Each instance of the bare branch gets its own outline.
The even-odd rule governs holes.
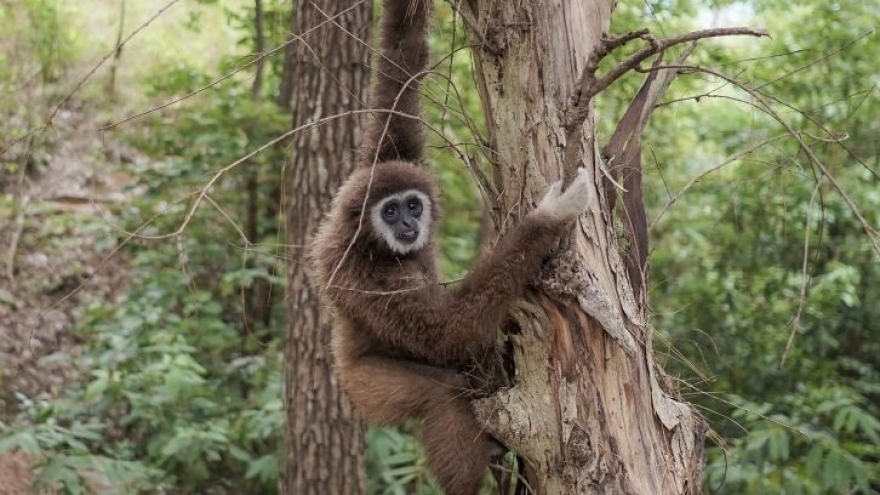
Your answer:
[[[307,35],[329,23],[335,18],[343,16],[365,2],[367,0],[362,0],[321,22],[299,35],[291,35],[289,39],[272,49],[268,51],[261,53],[248,62],[238,67],[221,77],[211,82],[184,95],[149,109],[104,126],[98,129],[100,131],[106,131],[168,107],[194,96],[214,87],[238,73],[255,64],[262,64],[266,58],[283,49],[289,45],[302,40]]]
[[[769,36],[769,32],[764,29],[740,27],[732,28],[719,28],[700,30],[678,36],[656,40],[652,39],[651,45],[643,48],[626,59],[604,76],[594,81],[586,91],[586,96],[589,98],[599,93],[625,74],[637,67],[648,58],[676,45],[696,41],[707,38],[746,35],[760,37]]]
[[[639,30],[633,31],[616,36],[606,37],[603,39],[603,43],[598,51],[600,58],[603,57],[615,49],[635,39],[644,37],[650,33],[647,27]]]
[[[837,179],[804,140],[801,134],[793,129],[791,125],[773,108],[767,98],[760,92],[741,81],[718,71],[705,67],[681,65],[683,66],[667,66],[663,68],[676,68],[682,71],[703,72],[727,81],[737,86],[751,96],[756,102],[755,106],[782,126],[788,134],[795,139],[799,147],[808,158],[810,163],[814,165],[829,182],[841,197],[862,226],[870,241],[873,249],[876,254],[880,255],[880,234],[864,216],[859,208]]]
[[[759,90],[765,87],[773,84],[790,76],[795,73],[802,71],[835,55],[841,52],[871,35],[874,31],[872,30],[834,49],[829,51],[822,56],[813,60],[806,64],[802,65],[756,87],[755,89]]]
[[[645,60],[674,46],[707,38],[742,35],[762,37],[769,36],[769,32],[764,29],[741,27],[700,30],[673,37],[658,40],[646,32],[636,31],[616,37],[606,39],[584,67],[578,82],[578,90],[572,99],[571,106],[565,128],[569,136],[583,123],[587,116],[589,100],[628,72],[635,69]],[[596,73],[600,60],[612,50],[637,37],[645,39],[649,44],[629,57],[602,77],[597,79]]]
[[[692,178],[675,194],[668,201],[655,216],[648,228],[651,232],[657,224],[663,217],[670,207],[674,205],[682,195],[686,193],[688,190],[707,176],[745,157],[774,142],[791,136],[788,134],[782,134],[761,141],[733,155],[729,158],[718,164],[701,172]]]
[[[30,195],[25,195],[18,199],[14,224],[15,225],[7,251],[6,256],[6,275],[11,283],[15,284],[15,260],[21,236],[24,230],[25,222],[24,217],[27,206],[30,202]],[[22,170],[26,168],[22,166]]]
[[[804,309],[807,304],[807,294],[811,278],[808,269],[810,242],[811,215],[815,201],[819,194],[821,185],[817,184],[811,196],[807,211],[807,215],[805,223],[805,234],[803,250],[802,269],[802,279],[800,291],[798,309],[792,321],[792,327],[778,367],[783,368],[794,341],[795,336],[800,327],[800,322]]]

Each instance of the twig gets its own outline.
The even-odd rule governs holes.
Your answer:
[[[655,216],[648,228],[651,232],[657,224],[663,217],[669,208],[676,203],[678,199],[694,185],[707,176],[733,163],[742,158],[755,152],[763,147],[781,139],[789,137],[789,134],[782,134],[764,140],[744,150],[733,155],[726,160],[712,167],[701,172],[695,176],[674,195],[671,198]]]
[[[111,100],[115,100],[116,96],[116,75],[124,44],[123,40],[126,12],[126,0],[120,0],[120,8],[118,29],[116,43],[116,47],[110,69],[110,73],[107,88]]]
[[[814,165],[829,182],[841,197],[861,224],[871,243],[873,249],[876,254],[880,255],[880,234],[864,216],[859,208],[840,183],[805,141],[799,132],[795,131],[792,127],[778,112],[774,110],[765,96],[741,81],[718,71],[704,67],[682,65],[678,67],[674,66],[668,66],[663,68],[676,68],[684,71],[701,72],[709,74],[732,83],[747,93],[758,103],[754,105],[782,126],[788,134],[795,139],[799,147],[808,158],[810,163]]]
[[[809,205],[807,209],[807,216],[805,224],[805,231],[802,266],[802,282],[800,290],[798,309],[792,321],[792,327],[779,364],[780,369],[783,368],[792,346],[796,333],[800,326],[800,320],[807,303],[807,295],[810,282],[810,278],[808,275],[808,268],[810,241],[810,228],[812,208],[820,190],[820,185],[817,184],[811,196]]]
[[[873,30],[870,30],[859,37],[851,40],[836,48],[827,52],[820,57],[815,59],[804,65],[800,66],[781,75],[756,87],[755,90],[759,90],[765,87],[788,77],[797,72],[804,70],[837,54],[873,34]]]
[[[57,114],[73,97],[94,74],[112,57],[121,52],[122,47],[152,23],[180,0],[171,0],[158,10],[154,15],[132,32],[102,57],[102,59],[83,76],[60,102],[54,105],[42,125],[33,130],[33,135],[29,131],[28,135],[32,135],[36,139],[41,139],[51,126]],[[0,149],[0,155],[14,145],[26,138],[26,135],[6,144],[4,148]]]
[[[633,31],[616,36],[606,37],[603,40],[602,44],[597,52],[601,58],[615,49],[635,39],[643,37],[649,34],[647,27],[639,30]]]
[[[589,99],[602,91],[626,73],[636,68],[644,61],[652,56],[676,45],[708,38],[729,36],[746,35],[760,37],[769,36],[769,32],[764,29],[741,27],[733,28],[719,28],[696,31],[682,35],[663,39],[652,39],[651,45],[643,48],[626,59],[604,76],[596,80],[587,88],[586,95]]]
[[[269,51],[260,54],[252,60],[235,69],[221,77],[200,88],[194,90],[187,94],[142,112],[130,116],[119,121],[114,122],[98,129],[100,131],[106,131],[131,121],[163,109],[172,105],[201,93],[232,77],[239,72],[255,64],[262,63],[264,59],[293,43],[299,41],[306,35],[322,27],[330,21],[325,20],[299,35],[293,35],[283,43]],[[339,17],[354,9],[367,0],[361,0],[355,4],[336,14],[332,17]]]
[[[591,55],[579,78],[577,93],[573,95],[571,108],[565,127],[570,136],[586,119],[591,98],[605,89],[625,74],[637,67],[648,58],[676,45],[695,41],[706,38],[741,35],[760,36],[769,36],[768,31],[763,29],[741,27],[700,30],[669,38],[657,39],[646,32],[636,31],[605,40],[597,49],[596,53]],[[600,78],[596,79],[596,73],[600,60],[612,50],[637,37],[645,39],[649,44],[626,59]]]
[[[122,47],[142,31],[149,26],[175,4],[181,0],[172,0],[162,7],[151,17],[144,23],[134,30],[101,59],[94,67],[81,78],[72,91],[70,91],[66,97],[54,107],[47,119],[46,126],[48,127],[60,109],[64,107],[69,101],[104,63],[113,56],[121,52]]]
[[[11,239],[6,256],[6,275],[11,284],[15,282],[15,261],[18,245],[23,232],[25,222],[24,221],[25,211],[30,201],[30,195],[24,195],[18,200],[17,212],[15,216],[15,226],[12,234]]]

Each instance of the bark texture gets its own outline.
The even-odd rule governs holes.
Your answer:
[[[339,388],[333,371],[329,347],[330,319],[319,307],[317,295],[309,283],[308,267],[303,263],[305,251],[316,226],[340,183],[352,171],[360,126],[356,115],[347,115],[297,135],[286,178],[288,262],[287,285],[287,342],[285,351],[287,420],[285,429],[286,467],[281,493],[292,495],[356,495],[365,493],[362,426]],[[296,44],[293,95],[295,103],[294,128],[323,118],[363,109],[367,100],[369,78],[368,47],[372,13],[371,1],[354,4],[332,0],[298,2],[294,33],[304,35]]]
[[[654,360],[642,281],[631,280],[645,271],[627,270],[626,253],[615,229],[614,202],[605,197],[615,190],[605,188],[610,173],[599,151],[591,103],[578,133],[569,134],[573,102],[578,102],[583,72],[610,23],[614,0],[513,0],[505,2],[470,0],[460,5],[475,49],[475,65],[489,129],[493,174],[498,189],[487,196],[499,198],[494,223],[503,229],[530,209],[552,181],[572,173],[564,166],[567,147],[578,147],[585,166],[594,179],[596,200],[580,221],[568,252],[555,261],[539,292],[532,295],[513,314],[521,332],[515,336],[516,386],[475,405],[491,433],[518,451],[529,463],[529,482],[537,494],[629,494],[652,495],[700,493],[705,424],[690,406],[671,397],[663,387],[663,375]]]

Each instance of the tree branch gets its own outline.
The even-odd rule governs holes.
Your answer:
[[[700,30],[669,38],[659,39],[649,38],[651,44],[638,51],[626,59],[604,76],[593,81],[591,85],[587,87],[585,93],[588,98],[595,96],[609,86],[623,75],[637,67],[646,59],[671,47],[679,44],[697,41],[701,39],[728,36],[746,35],[760,37],[769,36],[769,32],[765,29],[741,27],[733,28],[720,28]]]
[[[603,44],[597,52],[600,54],[600,59],[615,49],[635,39],[644,37],[649,35],[649,29],[644,28],[639,30],[633,31],[616,36],[607,36],[603,38]]]
[[[646,296],[648,239],[647,221],[642,190],[642,156],[641,136],[654,109],[679,70],[653,70],[647,76],[641,88],[627,109],[608,143],[603,149],[603,158],[608,162],[609,172],[604,181],[605,197],[608,211],[620,215],[628,241],[625,251],[625,263],[635,296],[640,299]],[[697,45],[693,41],[679,56],[673,65],[683,65]],[[623,211],[615,211],[618,184],[623,184]],[[655,69],[659,69],[665,66],[661,58],[656,59],[653,65]]]
[[[633,31],[616,37],[605,38],[600,46],[588,61],[581,74],[578,84],[578,90],[572,99],[571,106],[565,128],[570,137],[586,118],[588,110],[588,102],[595,96],[628,72],[638,67],[643,61],[676,45],[714,37],[745,35],[761,37],[770,35],[766,29],[740,27],[719,28],[700,30],[673,37],[662,39],[656,39],[646,30]],[[596,74],[599,62],[613,50],[636,38],[645,39],[649,44],[626,59],[602,77],[597,79]]]
[[[664,67],[668,69],[677,69],[681,72],[687,71],[702,72],[719,78],[737,86],[748,94],[756,101],[755,108],[758,108],[782,126],[788,134],[795,139],[799,147],[805,154],[809,160],[830,183],[847,205],[862,226],[870,241],[875,253],[880,254],[880,231],[874,228],[871,223],[867,221],[861,211],[840,183],[822,161],[805,142],[801,134],[794,129],[771,105],[766,97],[759,91],[733,77],[706,67],[683,65],[679,66],[669,65]]]

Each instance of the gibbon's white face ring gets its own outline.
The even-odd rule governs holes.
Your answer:
[[[371,208],[370,219],[374,230],[393,252],[404,255],[417,251],[425,247],[429,240],[432,218],[432,204],[428,196],[420,190],[410,189],[384,197]],[[387,224],[383,221],[382,214],[383,206],[391,200],[395,200],[402,203],[410,196],[415,196],[421,201],[423,209],[417,221],[418,225],[418,234],[414,241],[407,243],[401,242]]]

